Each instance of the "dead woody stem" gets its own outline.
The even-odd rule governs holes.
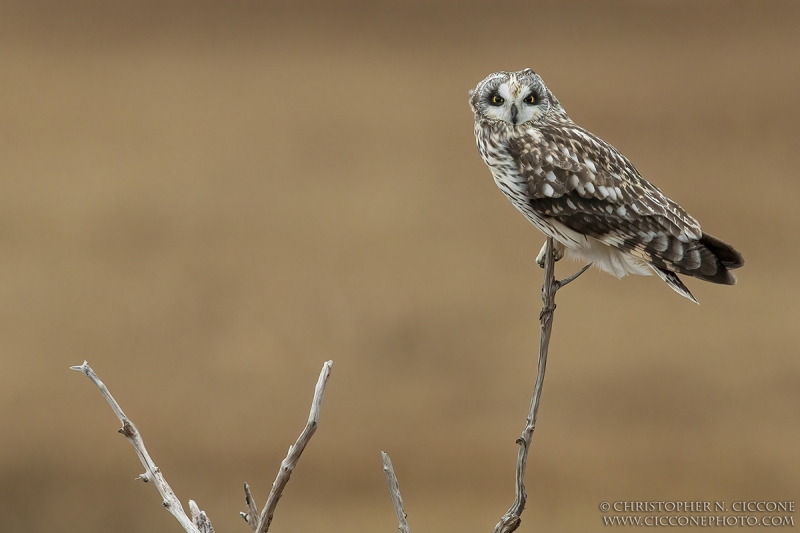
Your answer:
[[[592,264],[587,265],[575,274],[561,281],[555,279],[554,269],[555,263],[553,248],[553,239],[548,236],[544,268],[544,282],[542,288],[542,296],[543,306],[540,316],[540,340],[538,362],[537,377],[525,427],[520,438],[516,441],[519,446],[516,470],[516,497],[513,504],[495,527],[492,533],[510,533],[516,530],[521,522],[521,515],[524,510],[527,497],[524,484],[524,478],[529,450],[536,423],[545,372],[553,321],[554,312],[556,308],[555,299],[556,292],[585,272]]]
[[[153,482],[162,496],[162,504],[178,521],[187,533],[215,533],[212,525],[205,512],[201,511],[193,500],[189,500],[190,518],[185,512],[161,471],[153,462],[135,425],[127,417],[102,381],[98,377],[85,360],[82,365],[70,367],[73,370],[82,372],[96,385],[122,424],[123,428],[118,431],[124,435],[133,446],[146,471],[137,478],[147,482]],[[282,463],[277,477],[260,516],[248,485],[245,482],[247,512],[241,514],[255,532],[266,533],[272,521],[278,501],[301,455],[317,428],[325,389],[331,371],[332,361],[327,361],[323,367],[317,382],[308,421],[304,429]]]
[[[526,495],[524,481],[528,453],[535,428],[545,372],[555,306],[555,296],[557,291],[576,279],[590,267],[591,262],[573,275],[560,281],[554,278],[555,261],[553,239],[548,236],[544,268],[544,282],[542,288],[543,307],[540,316],[540,340],[537,377],[525,427],[520,438],[516,441],[519,446],[516,469],[516,497],[513,504],[494,528],[493,533],[512,533],[519,527],[526,502]],[[392,463],[388,456],[382,452],[384,460],[384,469],[398,521],[401,533],[409,533],[408,525]]]

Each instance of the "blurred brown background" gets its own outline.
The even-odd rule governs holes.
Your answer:
[[[250,531],[236,513],[244,508],[241,482],[248,481],[262,504],[281,460],[303,426],[322,361],[335,360],[319,428],[284,494],[271,531],[390,532],[397,526],[380,465],[380,449],[392,454],[414,531],[489,531],[513,499],[514,441],[522,429],[535,376],[541,272],[533,261],[543,239],[497,190],[475,147],[466,92],[489,72],[531,67],[540,73],[577,122],[620,148],[644,174],[698,218],[706,230],[736,245],[748,260],[735,288],[686,281],[703,305],[694,306],[654,278],[615,279],[593,271],[559,294],[551,356],[528,474],[529,505],[520,531],[601,531],[598,502],[624,500],[800,500],[799,246],[800,3],[792,2],[423,2],[311,4],[98,1],[5,3],[0,6],[0,358],[0,529],[5,532],[180,531],[152,487],[132,480],[142,469],[97,390],[67,367],[87,358],[141,430],[151,452],[183,502],[195,498],[221,531]],[[577,268],[563,263],[561,276]]]

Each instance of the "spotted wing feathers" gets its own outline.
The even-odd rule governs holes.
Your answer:
[[[742,266],[743,258],[737,251],[719,239],[703,233],[697,221],[655,187],[641,177],[633,165],[613,147],[577,126],[542,127],[532,135],[519,137],[512,142],[512,152],[527,183],[527,197],[531,208],[541,218],[555,220],[570,229],[628,253],[648,264],[677,292],[694,299],[674,273],[684,274],[715,283],[734,284],[736,280],[730,270]]]

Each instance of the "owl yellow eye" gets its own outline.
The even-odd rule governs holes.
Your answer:
[[[535,96],[534,94],[530,94],[522,101],[527,104],[534,104],[535,102]]]
[[[495,106],[499,106],[503,104],[504,102],[504,98],[502,98],[499,94],[495,93],[491,95],[490,99],[490,103]]]

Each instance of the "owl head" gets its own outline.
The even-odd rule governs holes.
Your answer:
[[[548,115],[552,110],[560,109],[560,105],[553,95],[546,87],[541,77],[527,67],[526,69],[515,72],[508,72],[504,71],[493,73],[480,82],[474,90],[470,91],[470,104],[477,121],[502,122],[512,126],[516,126],[528,123],[537,123]]]

